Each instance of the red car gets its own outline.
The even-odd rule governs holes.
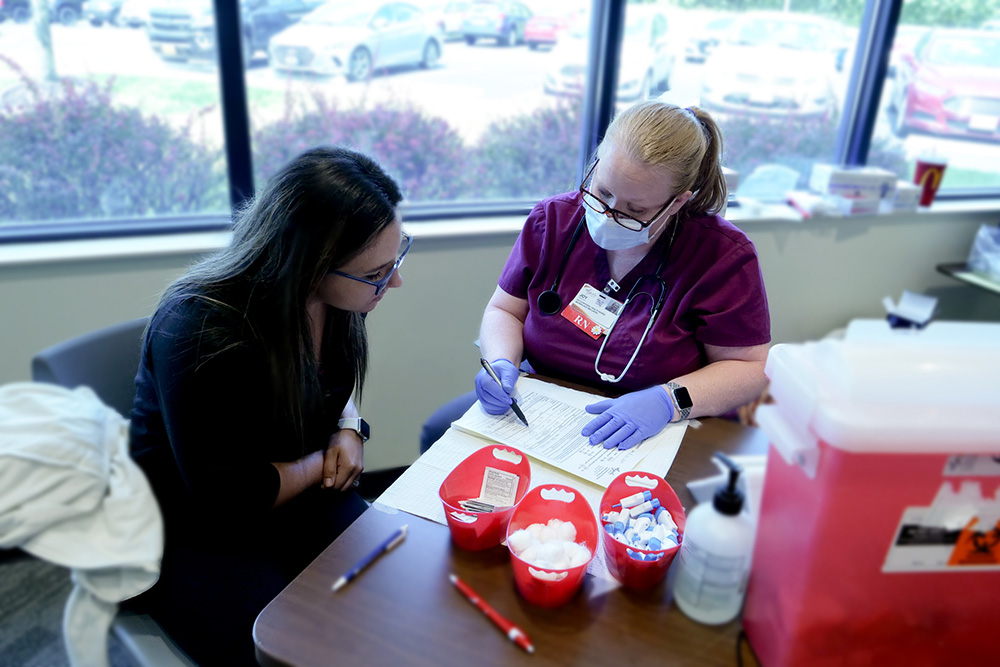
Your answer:
[[[563,32],[578,15],[582,15],[586,10],[577,8],[568,10],[564,7],[552,5],[546,9],[536,9],[537,13],[527,20],[524,32],[524,40],[532,50],[544,46],[551,46],[557,43],[559,35]]]
[[[940,135],[1000,141],[1000,34],[991,31],[948,29],[930,31],[918,42],[912,53],[902,55],[893,85],[890,107],[895,110],[894,132],[901,137],[906,136],[912,129]]]

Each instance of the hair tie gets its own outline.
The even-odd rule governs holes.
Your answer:
[[[696,119],[697,119],[697,116],[692,107],[686,107],[685,109],[690,115]]]

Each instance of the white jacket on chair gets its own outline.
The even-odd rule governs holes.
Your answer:
[[[66,605],[63,623],[64,637],[72,666],[99,667],[108,665],[107,636],[120,602],[148,590],[158,579],[163,549],[163,525],[160,511],[148,482],[128,453],[128,421],[106,405],[88,388],[66,389],[55,385],[25,382],[0,386],[0,548],[18,547],[40,558],[71,569],[74,587]]]

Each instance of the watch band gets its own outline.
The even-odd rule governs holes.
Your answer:
[[[370,437],[370,426],[365,420],[359,417],[354,418],[346,418],[338,420],[338,429],[348,429],[356,431],[361,438],[363,445]]]
[[[688,419],[693,406],[693,402],[686,387],[675,382],[667,382],[667,387],[675,407],[678,421]]]

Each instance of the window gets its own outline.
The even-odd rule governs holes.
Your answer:
[[[943,192],[958,192],[1000,188],[1000,31],[990,29],[990,20],[997,13],[997,2],[987,2],[970,8],[969,12],[933,12],[919,3],[904,4],[890,56],[889,67],[879,108],[873,143],[899,145],[904,155],[904,177],[911,178],[917,157],[928,155],[948,160],[941,186]]]
[[[99,226],[116,232],[116,222],[127,219],[151,226],[172,227],[180,216],[225,215],[229,208],[218,79],[213,66],[197,65],[195,57],[214,48],[214,17],[210,0],[203,2],[196,13],[183,16],[150,0],[52,0],[47,16],[35,17],[27,0],[4,0],[0,31],[0,228],[18,226],[42,227],[51,222],[76,222],[78,228]]]
[[[725,165],[740,172],[738,198],[779,199],[788,187],[805,187],[813,163],[851,161],[886,166],[908,177],[917,156],[932,151],[949,159],[940,197],[1000,193],[1000,29],[1000,0],[953,4],[914,0],[901,5],[893,0],[851,0],[844,3],[705,0],[381,0],[51,0],[47,16],[34,17],[28,0],[0,1],[0,237],[150,232],[227,225],[231,207],[299,151],[320,143],[344,143],[375,156],[400,182],[407,196],[408,219],[524,212],[539,198],[576,187],[595,144],[615,109],[652,96],[708,108],[718,119],[726,137]]]

